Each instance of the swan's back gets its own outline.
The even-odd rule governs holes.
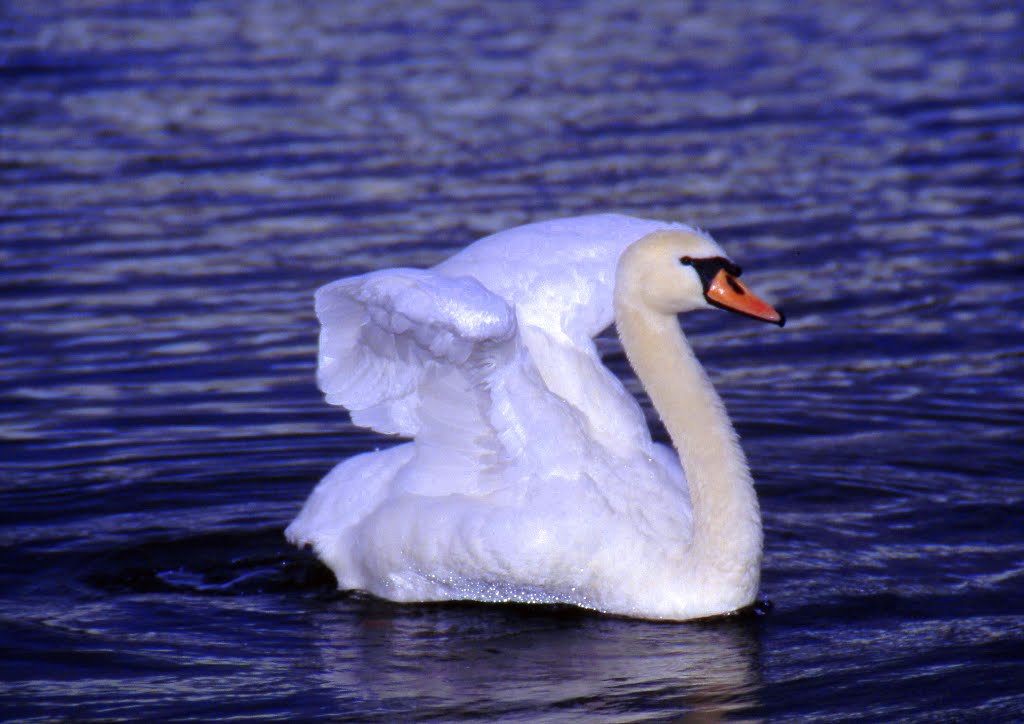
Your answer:
[[[481,239],[433,268],[446,276],[471,276],[515,308],[520,323],[537,327],[554,336],[563,335],[576,344],[589,340],[613,322],[612,295],[615,271],[619,256],[630,243],[652,232],[664,229],[691,229],[684,225],[608,213],[538,222],[499,232]]]

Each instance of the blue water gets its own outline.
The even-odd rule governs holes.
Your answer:
[[[577,720],[1019,721],[1024,710],[1024,464],[1024,91],[1024,25],[1018,3],[759,3],[601,2],[440,3],[110,2],[8,3],[0,7],[0,515],[1,718],[31,721],[247,718],[357,720]],[[729,406],[756,476],[767,531],[761,605],[746,617],[680,625],[613,619],[571,609],[475,605],[396,605],[336,590],[329,571],[284,542],[282,532],[316,481],[340,458],[390,442],[355,428],[315,390],[313,289],[338,276],[396,265],[428,266],[481,235],[528,221],[604,210],[696,222],[711,230],[745,268],[750,284],[785,310],[791,322],[781,331],[712,313],[688,316],[683,324]],[[612,336],[607,363],[637,389]]]

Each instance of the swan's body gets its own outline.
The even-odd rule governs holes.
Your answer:
[[[676,313],[716,304],[780,324],[782,318],[735,282],[737,272],[713,239],[690,227],[615,215],[601,215],[533,224],[486,237],[430,270],[394,269],[341,280],[319,289],[316,309],[322,325],[318,380],[329,402],[348,407],[356,424],[415,440],[345,460],[324,477],[286,533],[291,542],[311,545],[336,574],[340,588],[360,589],[397,601],[455,600],[563,602],[618,614],[650,618],[688,619],[730,612],[753,603],[758,587],[762,539],[758,504],[744,456],[722,404],[679,329]],[[625,351],[666,426],[679,453],[653,442],[638,404],[600,360],[592,339],[615,320]]]

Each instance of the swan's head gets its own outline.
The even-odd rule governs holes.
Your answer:
[[[673,314],[711,307],[716,307],[782,326],[785,321],[783,315],[754,294],[738,280],[741,271],[714,240],[699,231],[686,229],[658,230],[629,245],[620,258],[616,274],[616,296],[620,299],[630,299],[660,313]]]

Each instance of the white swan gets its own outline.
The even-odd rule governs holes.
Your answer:
[[[736,281],[739,270],[708,235],[684,225],[607,214],[536,223],[488,236],[429,270],[393,269],[335,281],[317,291],[316,310],[321,323],[318,381],[329,403],[347,406],[355,424],[414,441],[345,459],[320,482],[285,534],[295,545],[311,545],[345,589],[361,589],[394,601],[463,600],[567,603],[625,616],[682,620],[727,613],[753,603],[759,583],[762,536],[759,509],[746,461],[724,407],[681,332],[675,314],[714,305],[782,325],[782,316]],[[614,320],[626,354],[666,426],[678,452],[653,442],[638,404],[600,360],[592,339]]]

